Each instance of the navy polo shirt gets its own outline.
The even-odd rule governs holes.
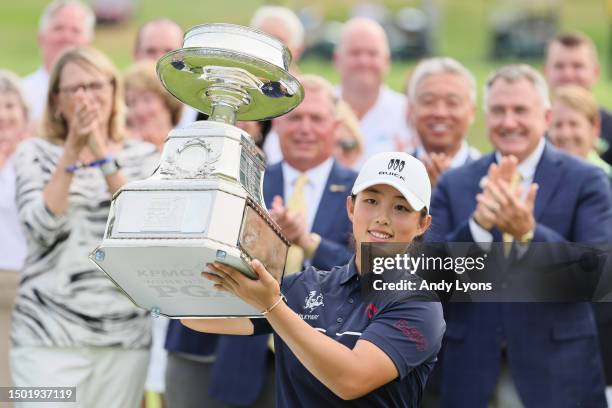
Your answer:
[[[323,271],[310,267],[300,273],[287,277],[283,280],[282,291],[286,297],[289,307],[314,328],[352,349],[360,338],[374,344],[387,354],[394,363],[399,374],[398,378],[358,399],[345,401],[334,394],[305,368],[279,336],[275,335],[276,373],[276,398],[278,408],[317,407],[417,407],[428,376],[435,363],[445,328],[441,304],[436,302],[402,300],[376,300],[377,303],[366,303],[362,298],[359,276],[353,258],[348,264],[328,271]],[[256,334],[273,332],[271,327],[265,319],[252,319]]]

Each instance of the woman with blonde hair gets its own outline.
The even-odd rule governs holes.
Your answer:
[[[13,313],[10,358],[13,382],[18,387],[49,386],[76,386],[77,398],[74,407],[137,407],[142,399],[150,339],[150,321],[147,313],[135,307],[111,281],[88,260],[88,255],[102,240],[112,195],[127,181],[144,178],[150,174],[158,159],[155,147],[144,142],[125,139],[124,120],[123,85],[116,69],[104,54],[94,48],[72,48],[59,57],[51,73],[42,136],[25,140],[15,153],[15,168],[17,176],[17,206],[28,244],[27,255]]]
[[[600,158],[597,152],[597,147],[600,140],[599,136],[601,129],[601,120],[596,100],[590,91],[576,85],[565,85],[555,89],[552,111],[552,118],[549,130],[549,136],[552,143],[561,149],[590,162],[604,170],[608,175],[612,175],[610,165]]]
[[[126,90],[125,97],[127,108],[127,126],[132,136],[154,144],[161,151],[167,135],[180,121],[183,109],[181,102],[165,90],[157,76],[154,62],[147,60],[136,63],[128,69],[124,77]]]

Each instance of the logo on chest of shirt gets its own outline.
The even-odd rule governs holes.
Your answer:
[[[309,295],[305,299],[304,310],[310,314],[299,314],[300,318],[304,320],[315,320],[320,316],[317,314],[312,314],[315,308],[320,306],[324,306],[323,297],[322,293],[317,294],[315,290],[309,292]]]

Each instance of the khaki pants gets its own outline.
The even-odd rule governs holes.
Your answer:
[[[9,354],[9,344],[10,322],[12,307],[14,302],[19,279],[19,272],[0,270],[0,386],[11,386],[11,381],[8,358]],[[0,407],[4,408],[12,406],[5,402],[0,402]]]

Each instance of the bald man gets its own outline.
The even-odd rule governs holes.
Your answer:
[[[175,22],[166,18],[151,20],[142,25],[138,32],[134,49],[133,54],[135,62],[148,59],[153,60],[157,60],[170,51],[177,49],[182,47],[183,39],[183,29]]]
[[[270,6],[266,5],[258,8],[250,22],[250,26],[260,30],[278,39],[288,47],[292,55],[292,63],[290,69],[291,73],[297,73],[297,64],[302,54],[304,47],[304,29],[302,24],[298,17],[291,9],[281,6]]]
[[[133,52],[133,57],[135,61],[150,60],[158,61],[162,56],[171,51],[182,48],[183,44],[183,29],[174,21],[167,18],[160,18],[145,22],[138,31]],[[207,117],[189,106],[185,106],[177,127],[178,128],[184,127],[197,120],[205,120]]]
[[[390,52],[387,38],[383,28],[373,20],[361,17],[350,19],[344,26],[339,43],[334,54],[334,64],[340,76],[339,94],[351,107],[360,121],[360,126],[365,138],[365,153],[356,165],[357,169],[369,157],[380,152],[397,150],[398,146],[412,146],[412,136],[405,121],[406,99],[404,95],[393,91],[383,84],[390,67]]]

